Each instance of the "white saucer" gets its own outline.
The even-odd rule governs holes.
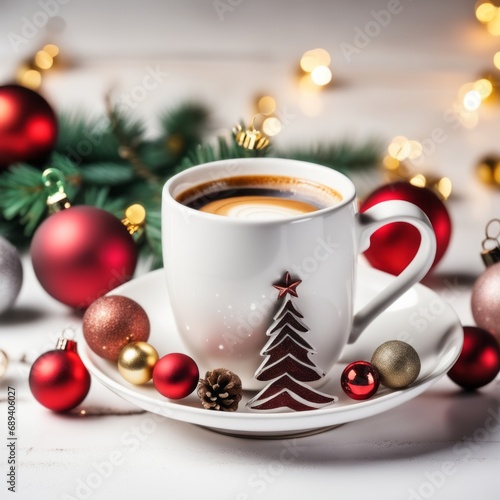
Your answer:
[[[151,383],[144,386],[134,386],[123,379],[114,364],[99,357],[90,350],[80,332],[79,352],[85,364],[94,377],[115,393],[143,409],[174,419],[202,426],[224,434],[260,438],[279,438],[304,435],[322,431],[352,421],[372,416],[391,409],[419,395],[443,376],[454,363],[460,354],[463,339],[462,328],[453,309],[431,290],[421,285],[416,285],[405,294],[371,324],[355,344],[346,348],[341,359],[327,375],[327,382],[321,387],[322,391],[339,397],[339,401],[330,406],[311,411],[262,414],[246,411],[245,404],[254,394],[245,394],[237,412],[231,413],[203,409],[195,393],[182,400],[169,400],[160,395]],[[381,387],[375,396],[366,401],[354,401],[345,395],[340,386],[340,376],[344,367],[351,361],[362,359],[369,361],[373,352],[381,343],[395,339],[405,340],[418,351],[422,364],[422,369],[416,382],[406,389],[396,391]],[[132,298],[143,306],[151,320],[151,333],[149,341],[162,356],[170,352],[187,352],[178,336],[169,303],[163,270],[157,270],[125,284],[111,292]],[[359,288],[356,299],[358,308],[378,293],[393,277],[360,263],[358,280]],[[197,361],[202,377],[207,370],[218,368],[204,366],[202,359]]]

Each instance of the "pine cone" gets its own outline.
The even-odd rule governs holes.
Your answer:
[[[229,370],[222,368],[218,368],[211,371],[207,372],[204,379],[200,379],[197,392],[202,404],[205,409],[225,411],[233,412],[237,410],[238,404],[242,397],[242,386],[240,377]]]

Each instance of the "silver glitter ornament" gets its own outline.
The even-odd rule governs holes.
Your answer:
[[[23,270],[19,254],[16,248],[8,241],[4,238],[0,237],[0,315],[9,310],[15,301],[20,291],[23,279]]]

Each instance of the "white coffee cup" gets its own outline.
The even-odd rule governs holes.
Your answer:
[[[346,344],[354,342],[370,322],[427,273],[434,259],[436,245],[433,229],[426,215],[415,205],[402,201],[388,201],[377,204],[362,214],[358,212],[354,185],[346,176],[330,168],[293,160],[270,158],[252,158],[212,162],[188,169],[172,177],[164,186],[162,205],[162,236],[164,264],[171,305],[179,332],[190,355],[208,369],[227,368],[240,376],[244,389],[261,389],[265,384],[256,380],[254,376],[263,359],[260,353],[269,338],[266,333],[279,306],[277,289],[273,285],[280,282],[287,271],[296,280],[302,280],[296,291],[298,296],[295,302],[308,328],[307,342],[315,348],[314,361],[326,374],[337,360]],[[177,199],[183,192],[210,181],[242,175],[284,176],[310,181],[332,188],[341,195],[341,201],[328,207],[304,214],[271,220],[247,220],[206,213],[180,203]],[[354,296],[358,255],[368,248],[370,235],[383,225],[397,221],[413,224],[421,234],[420,248],[411,263],[389,286],[360,311],[354,314]]]

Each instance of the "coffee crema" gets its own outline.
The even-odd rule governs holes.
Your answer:
[[[225,178],[207,182],[193,187],[183,192],[176,197],[177,201],[188,207],[205,212],[233,218],[255,220],[272,220],[295,216],[312,212],[337,204],[342,200],[342,196],[332,188],[306,179],[283,176],[249,175]]]

